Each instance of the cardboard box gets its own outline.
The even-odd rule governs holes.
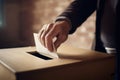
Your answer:
[[[2,49],[0,51],[0,80],[113,80],[114,73],[115,69],[115,59],[113,55],[109,55],[104,53],[96,52],[94,51],[77,48],[72,47],[64,45],[58,49],[58,51],[59,59],[52,59],[38,54],[35,50],[36,50],[35,47],[24,47],[20,48]]]

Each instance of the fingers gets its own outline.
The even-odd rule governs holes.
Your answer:
[[[52,25],[54,26],[50,29],[52,30],[48,30],[50,31],[46,34],[45,39],[45,45],[47,49],[48,47],[48,50],[52,52],[52,50],[53,52],[55,48],[54,45],[54,41],[53,40],[59,33],[58,27],[57,29],[56,26]]]
[[[66,40],[68,35],[68,33],[70,29],[69,24],[67,22],[63,21],[59,22],[61,21],[55,23],[44,25],[42,29],[40,30],[39,35],[41,43],[50,51],[52,51],[50,52],[54,51],[54,45],[56,50],[60,45],[60,44]],[[55,42],[52,40],[56,37],[57,38]]]
[[[48,25],[43,25],[43,26],[38,35],[41,43],[42,45],[46,44],[44,42],[43,34],[45,34],[46,26]]]
[[[40,41],[42,44],[43,45],[46,47],[45,42],[45,37],[46,35],[52,27],[53,24],[47,24],[43,26],[39,33]]]
[[[62,43],[67,39],[68,34],[65,34],[65,32],[62,32],[65,30],[61,29],[61,26],[53,25],[53,26],[46,36],[45,39],[46,43],[46,47],[51,51],[53,51],[57,49],[60,45]],[[52,39],[56,38],[56,40],[55,41]]]

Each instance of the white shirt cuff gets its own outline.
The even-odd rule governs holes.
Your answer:
[[[108,54],[112,54],[116,53],[116,49],[115,48],[105,47],[106,51]]]

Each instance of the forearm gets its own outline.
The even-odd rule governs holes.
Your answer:
[[[57,17],[57,20],[60,19],[58,20],[63,19],[67,19],[71,25],[71,28],[70,33],[73,33],[79,25],[80,25],[94,12],[96,8],[97,0],[74,0],[68,7],[64,12]]]

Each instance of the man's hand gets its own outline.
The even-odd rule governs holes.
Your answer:
[[[40,31],[39,34],[40,41],[48,50],[52,52],[53,50],[54,52],[54,46],[56,50],[60,45],[62,43],[67,39],[70,28],[70,24],[66,21],[65,20],[63,21],[57,21],[57,22],[45,25],[43,27]],[[56,38],[55,42],[52,40],[55,38],[56,36]]]

